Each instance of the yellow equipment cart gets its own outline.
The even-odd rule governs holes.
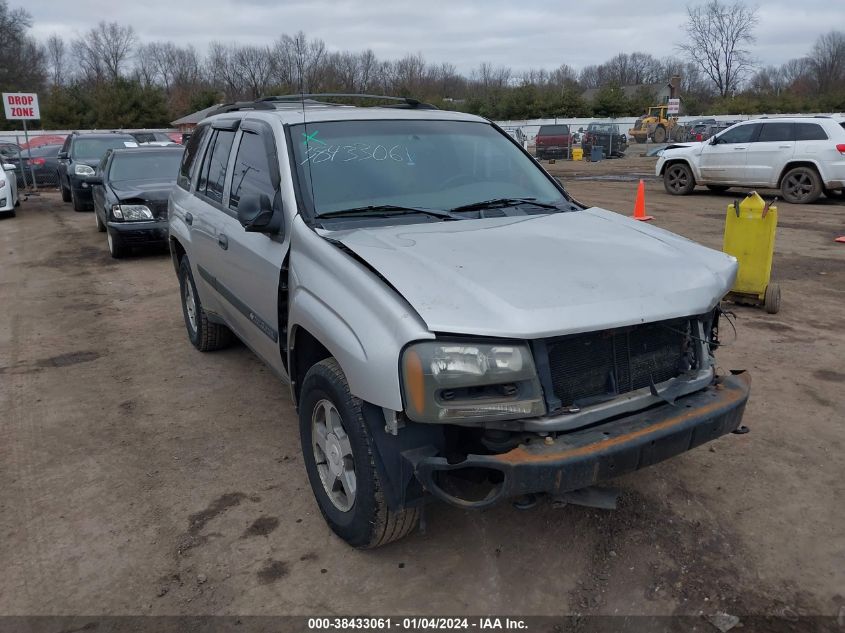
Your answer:
[[[738,258],[739,266],[736,281],[726,298],[740,304],[763,305],[768,313],[777,313],[780,308],[781,293],[779,285],[770,281],[773,254],[777,223],[777,207],[767,203],[755,192],[751,192],[743,201],[728,206],[724,234],[723,251]]]

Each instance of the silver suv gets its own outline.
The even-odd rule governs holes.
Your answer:
[[[845,124],[828,117],[827,116],[760,118],[739,123],[715,135],[705,142],[668,146],[656,164],[656,174],[663,177],[666,191],[677,196],[691,193],[698,184],[715,191],[724,191],[734,186],[778,188],[786,201],[792,203],[812,203],[822,195],[840,195],[845,187]]]
[[[581,206],[516,142],[491,122],[468,114],[440,111],[412,100],[381,101],[388,106],[350,107],[297,96],[227,106],[201,123],[189,141],[169,205],[170,243],[189,340],[202,352],[221,348],[235,334],[287,382],[298,411],[304,463],[317,502],[330,528],[354,547],[377,547],[411,532],[425,502],[434,498],[465,508],[483,508],[509,497],[546,493],[562,495],[663,460],[738,428],[750,387],[744,374],[716,376],[713,353],[718,345],[719,300],[732,286],[737,266],[734,258],[606,210]]]

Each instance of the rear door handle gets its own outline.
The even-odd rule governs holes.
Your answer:
[[[745,150],[748,148],[744,147],[735,147],[734,150],[736,151],[741,150]]]
[[[218,245],[224,250],[228,250],[228,239],[226,235],[224,234],[219,234],[218,237],[217,242],[218,240]]]
[[[787,149],[792,148],[792,145],[782,145],[778,147],[781,149]]]
[[[193,217],[191,213],[187,212],[184,217],[185,222],[190,226],[190,224],[191,226],[193,221]]]

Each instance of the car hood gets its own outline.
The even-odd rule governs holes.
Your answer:
[[[153,202],[167,202],[171,190],[176,181],[146,181],[134,180],[132,181],[111,182],[110,185],[116,196],[121,200],[125,200],[137,198]]]
[[[329,240],[340,243],[375,270],[407,300],[432,331],[528,339],[611,328],[703,313],[713,308],[733,284],[737,266],[734,258],[676,235],[599,208],[540,216],[483,219],[318,232]]]

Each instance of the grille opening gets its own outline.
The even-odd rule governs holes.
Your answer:
[[[696,359],[692,342],[693,320],[684,318],[609,330],[567,336],[547,341],[549,366],[552,389],[562,408],[590,406],[613,398],[619,395],[665,382],[695,367]]]

